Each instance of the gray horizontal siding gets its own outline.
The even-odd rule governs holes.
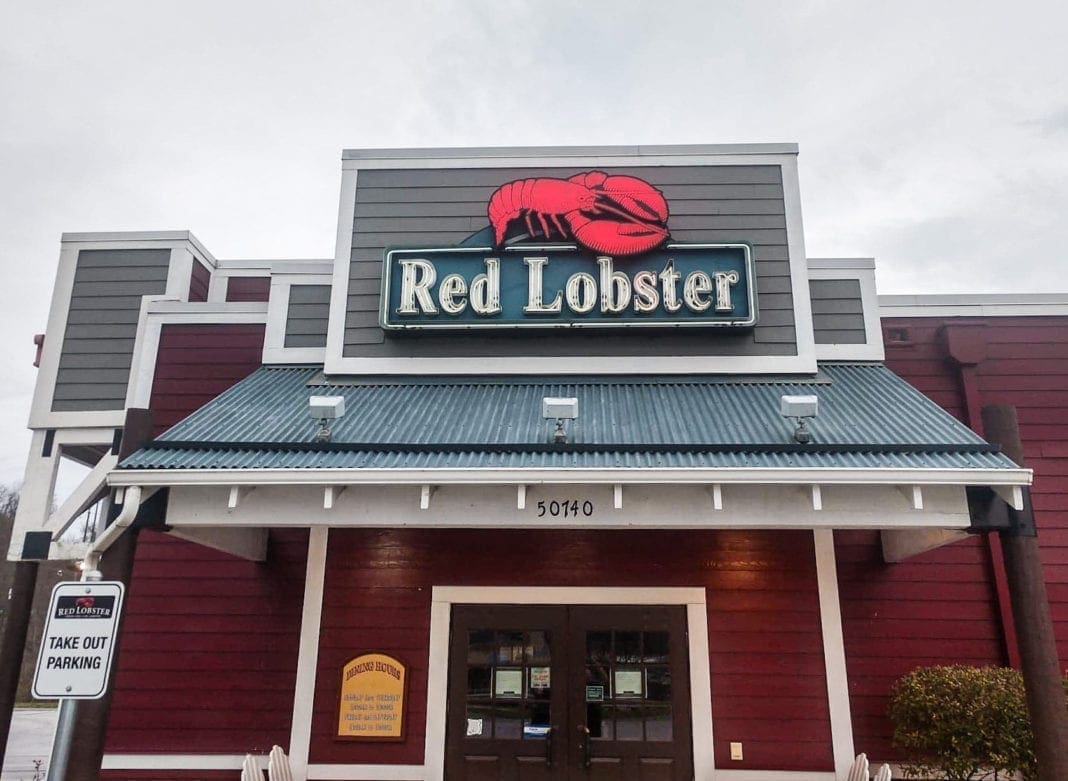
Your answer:
[[[284,344],[288,348],[325,347],[326,343],[330,296],[330,285],[295,285],[290,288]]]
[[[782,199],[719,200],[675,200],[671,205],[672,221],[677,217],[691,215],[781,215],[783,211]],[[424,203],[415,201],[405,202],[362,202],[360,212],[363,218],[388,218],[419,217],[425,214],[427,208]],[[434,203],[434,213],[438,216],[452,216],[465,217],[485,211],[486,201],[477,202],[460,202]]]
[[[358,184],[356,204],[377,203],[408,203],[471,202],[484,208],[496,186],[476,187],[463,186],[441,187],[414,187],[405,189],[365,186]],[[671,192],[671,200],[705,200],[716,201],[773,199],[781,202],[783,191],[781,184],[716,184],[712,185],[676,185],[662,187],[665,193]],[[655,184],[654,177],[646,170],[636,174]],[[573,169],[557,171],[558,175],[565,175]],[[502,178],[500,184],[511,179]]]
[[[816,344],[866,344],[866,335],[860,283],[856,278],[842,280],[810,280],[809,284],[812,306],[815,340]]]
[[[386,335],[379,326],[381,277],[384,249],[393,246],[448,246],[457,244],[487,226],[486,204],[496,188],[510,180],[543,176],[565,178],[591,168],[371,170],[358,173],[345,330],[345,355],[362,357],[521,356],[645,355],[655,350],[680,355],[796,355],[796,339],[781,169],[772,165],[736,166],[610,168],[610,173],[638,176],[660,188],[669,202],[671,238],[681,242],[746,242],[753,245],[759,316],[757,327],[746,331],[680,329],[659,331],[583,332],[435,333]]]
[[[66,328],[64,334],[52,406],[53,411],[80,411],[119,410],[124,406],[142,296],[165,293],[171,250],[83,250],[78,255]]]

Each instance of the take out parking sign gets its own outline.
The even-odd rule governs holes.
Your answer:
[[[81,581],[57,584],[52,591],[32,691],[36,699],[99,699],[106,693],[125,587],[121,582]]]

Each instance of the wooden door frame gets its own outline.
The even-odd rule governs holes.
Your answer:
[[[701,587],[672,587],[646,588],[509,586],[505,587],[461,586],[434,586],[432,592],[425,743],[424,756],[427,781],[444,781],[450,626],[453,604],[554,605],[685,605],[688,642],[691,736],[695,778],[708,778],[714,770],[707,612],[705,589]]]

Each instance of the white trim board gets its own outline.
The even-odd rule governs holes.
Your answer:
[[[855,759],[845,652],[833,532],[829,529],[816,529],[813,533],[819,600],[821,629],[827,688],[833,759],[837,778],[844,781],[848,778],[850,768]]]
[[[746,165],[777,164],[784,159],[797,157],[797,150],[771,148],[746,152],[723,150],[682,154],[649,153],[645,154],[608,149],[590,154],[567,153],[539,150],[517,149],[515,154],[495,156],[470,155],[466,149],[456,156],[422,157],[342,157],[342,171],[394,169],[493,168],[604,167],[689,166],[742,164]]]
[[[31,439],[18,506],[11,533],[7,558],[13,560],[20,560],[26,531],[54,531],[48,526],[53,514],[53,499],[60,460],[66,448],[77,446],[95,446],[103,449],[105,454],[101,460],[114,458],[110,453],[117,427],[121,428],[124,422],[124,417],[111,426],[58,428],[53,430],[51,455],[43,455],[44,444],[49,432],[43,429],[32,429]],[[66,557],[77,550],[69,544],[58,545],[53,540],[48,558],[57,559]],[[82,486],[92,471],[81,479]],[[85,546],[79,543],[79,549]]]
[[[244,755],[146,754],[104,754],[101,770],[241,770]],[[306,778],[310,781],[346,781],[357,778],[367,781],[422,781],[427,777],[424,765],[338,764],[309,764]],[[835,781],[835,775],[831,772],[740,770],[718,769],[709,778],[715,781]],[[267,758],[254,755],[260,770],[267,769]]]
[[[422,781],[425,776],[425,767],[421,765],[341,764],[308,764],[306,779],[310,781],[349,781],[354,778],[362,781]],[[293,781],[298,781],[295,776]]]
[[[781,356],[644,356],[639,362],[631,356],[493,357],[492,362],[495,374],[549,373],[553,374],[642,373],[687,374],[697,372],[724,373],[815,373],[816,364],[797,166],[797,146],[790,144],[712,146],[559,148],[507,149],[349,150],[344,154],[325,367],[327,374],[476,374],[485,371],[485,360],[460,357],[344,357],[344,334],[348,300],[349,272],[357,181],[360,170],[395,168],[500,168],[507,167],[715,165],[771,165],[781,167],[795,328],[796,354]]]
[[[1030,486],[1034,470],[1023,468],[987,469],[823,468],[666,468],[564,469],[554,468],[366,469],[299,469],[277,468],[243,469],[118,469],[109,474],[109,485],[179,486],[184,485],[217,486],[242,485],[500,485],[539,484],[578,485],[622,483],[656,485],[672,484],[835,485],[983,485]]]
[[[605,605],[686,605],[689,643],[691,713],[695,778],[709,778],[714,771],[714,764],[706,600],[704,587],[618,588],[435,586],[432,592],[425,747],[426,781],[444,781],[446,715],[448,678],[448,650],[452,604],[518,604]]]
[[[472,161],[505,158],[528,159],[532,156],[549,157],[564,159],[597,157],[644,156],[666,157],[683,156],[798,154],[797,143],[765,143],[648,145],[555,146],[541,147],[455,147],[433,148],[365,148],[343,149],[342,160],[378,161],[380,168],[396,167],[396,161],[416,160],[428,167],[433,167],[437,160],[453,160]]]
[[[191,231],[186,230],[172,231],[156,231],[65,232],[61,234],[61,243],[84,244],[86,249],[117,249],[140,248],[146,244],[161,245],[169,243],[172,247],[181,246],[187,243],[193,247],[199,255],[205,259],[211,267],[217,266],[218,262]]]
[[[884,318],[909,317],[1010,317],[1061,316],[1068,315],[1068,293],[1042,294],[1013,294],[895,295],[878,296],[880,315]]]
[[[305,781],[308,777],[312,722],[314,707],[322,609],[329,534],[329,529],[322,527],[310,527],[309,534],[305,589],[302,613],[290,741],[290,753],[289,762],[295,781]]]
[[[132,754],[111,753],[103,755],[101,770],[175,770],[180,771],[191,770],[241,770],[246,755],[234,754]],[[255,756],[258,767],[262,770],[267,769],[268,760],[267,756]]]
[[[320,525],[335,528],[507,529],[622,529],[635,528],[669,530],[704,529],[967,529],[970,523],[965,491],[959,486],[925,487],[923,508],[917,510],[898,487],[832,486],[782,486],[771,489],[765,486],[722,486],[717,507],[714,486],[694,485],[643,486],[640,490],[616,490],[617,484],[584,486],[528,485],[521,503],[517,486],[423,485],[350,487],[342,493],[333,486],[175,486],[170,489],[167,522],[171,527],[302,527]],[[560,499],[589,510],[566,515]]]

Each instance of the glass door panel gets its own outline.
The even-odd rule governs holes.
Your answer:
[[[450,650],[446,769],[448,781],[463,779],[494,781],[596,780],[687,781],[692,777],[685,609],[680,607],[471,606],[454,606]]]

